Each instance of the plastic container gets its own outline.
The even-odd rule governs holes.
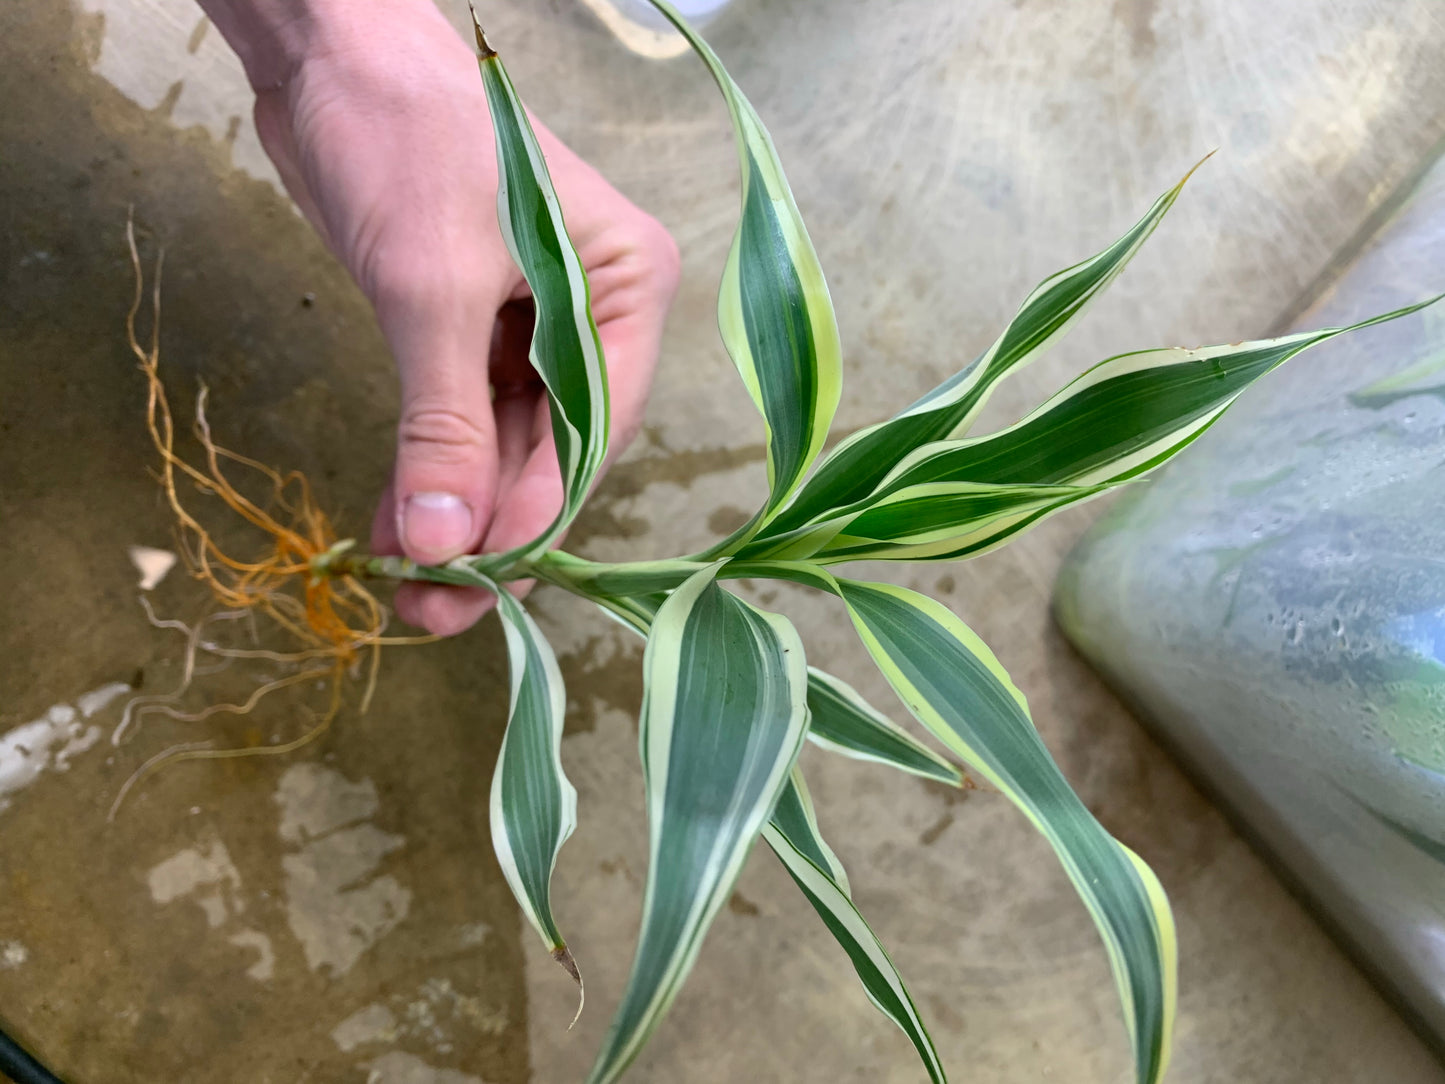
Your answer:
[[[1157,481],[1118,503],[1079,544],[1060,577],[1055,611],[1068,636],[1171,745],[1438,1047],[1445,1048],[1445,308],[1445,302],[1419,315],[1336,340],[1297,358],[1250,393]],[[1344,324],[1445,290],[1445,165],[1437,164],[1328,294],[1296,323],[1299,328]]]

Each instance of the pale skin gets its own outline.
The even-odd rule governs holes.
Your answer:
[[[401,404],[395,468],[372,523],[372,549],[435,564],[466,553],[504,550],[539,535],[562,506],[562,489],[545,398],[527,360],[531,321],[526,284],[507,253],[496,218],[497,163],[486,101],[474,53],[429,0],[199,0],[240,58],[256,93],[255,118],[261,140],[295,202],[371,302],[400,374]],[[677,285],[678,249],[662,225],[629,201],[533,118],[571,235],[587,270],[610,381],[613,457],[636,435],[658,356],[663,325]],[[467,629],[495,604],[485,592],[408,583],[398,588],[394,604],[401,619],[445,636]]]

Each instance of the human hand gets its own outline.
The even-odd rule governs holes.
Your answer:
[[[434,564],[468,552],[505,550],[540,535],[562,507],[563,493],[545,393],[528,360],[531,331],[530,295],[502,240],[496,217],[497,162],[485,95],[473,53],[428,0],[382,0],[364,5],[332,0],[201,0],[242,58],[257,94],[255,116],[260,137],[295,202],[372,302],[401,377],[401,409],[395,470],[373,521],[372,548]],[[666,231],[533,120],[571,235],[589,275],[593,309],[608,364],[612,414],[611,460],[638,432],[678,274],[678,251]],[[438,634],[454,634],[471,625],[494,604],[487,592],[404,583],[395,598],[398,616]]]

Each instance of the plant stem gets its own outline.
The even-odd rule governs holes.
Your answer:
[[[348,539],[313,559],[310,566],[316,576],[345,576],[475,587],[526,579],[539,579],[591,601],[668,592],[711,563],[690,559],[615,564],[593,562],[559,550],[551,550],[532,560],[507,560],[504,555],[486,554],[460,557],[442,565],[420,565],[408,558],[351,553],[354,543]],[[718,575],[726,579],[776,575],[789,562],[733,560]]]
[[[311,560],[313,575],[320,577],[350,576],[365,579],[422,582],[453,586],[479,587],[478,574],[499,583],[532,578],[541,579],[585,597],[590,594],[564,572],[563,563],[576,567],[589,563],[554,550],[533,561],[515,561],[499,566],[492,555],[465,556],[442,565],[423,565],[402,556],[381,556],[352,552],[355,540],[344,540]]]

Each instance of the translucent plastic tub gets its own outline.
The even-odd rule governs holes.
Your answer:
[[[1437,1045],[1445,1046],[1445,307],[1331,343],[1299,358],[1254,391],[1156,483],[1124,498],[1077,547],[1060,579],[1055,610],[1067,634],[1176,749],[1375,975],[1391,989]],[[1350,322],[1445,289],[1445,167],[1438,164],[1337,285],[1298,322],[1301,328]]]

